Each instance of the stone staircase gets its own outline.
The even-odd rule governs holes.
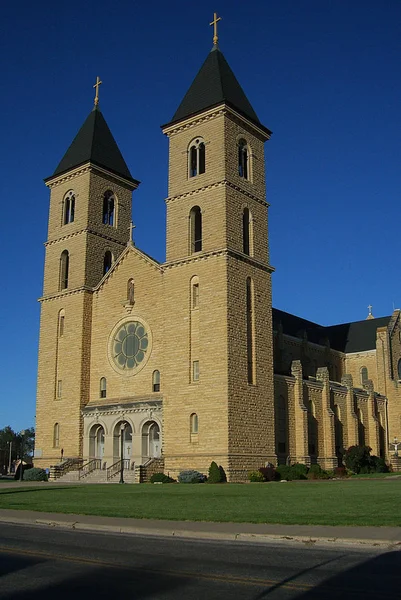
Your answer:
[[[152,458],[143,465],[136,467],[136,480],[140,483],[149,483],[152,475],[160,472],[164,472],[164,458]]]
[[[393,471],[400,472],[401,472],[401,458],[400,456],[396,456],[392,455],[390,459],[390,463]]]

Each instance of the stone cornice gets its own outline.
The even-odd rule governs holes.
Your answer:
[[[294,386],[296,381],[295,377],[291,375],[284,375],[282,374],[274,373],[274,379],[276,379],[279,381],[284,381],[289,384]]]
[[[86,286],[82,286],[77,288],[60,291],[50,294],[45,295],[39,298],[38,301],[41,302],[59,299],[69,296],[83,293],[87,292],[91,294],[93,293],[93,288]]]
[[[116,243],[122,246],[126,246],[126,242],[122,242],[122,241],[90,228],[83,228],[79,230],[62,236],[55,239],[47,240],[49,241],[44,242],[44,246],[46,247],[54,244],[60,242],[70,239],[82,234],[87,233],[101,238],[111,242]]]
[[[166,269],[204,260],[212,257],[221,256],[228,258],[233,258],[240,260],[258,268],[266,272],[270,273],[274,272],[274,267],[267,265],[256,260],[248,255],[242,253],[228,248],[222,248],[207,252],[201,252],[188,256],[184,258],[166,262],[162,266]]]
[[[138,187],[139,181],[134,180],[132,181],[128,180],[123,177],[105,169],[88,161],[88,162],[58,176],[52,177],[45,180],[45,185],[51,189],[71,180],[75,178],[83,175],[89,172],[97,172],[102,175],[106,175],[108,179],[112,179],[132,191]]]
[[[205,191],[208,191],[222,186],[226,186],[239,192],[248,198],[266,207],[271,206],[264,200],[259,198],[243,188],[225,179],[193,190],[188,191],[184,193],[173,196],[167,197],[164,202],[167,204],[174,201],[189,197],[194,196]]]
[[[106,404],[95,403],[86,405],[82,410],[82,414],[84,418],[92,418],[94,414],[100,416],[114,414],[118,414],[122,412],[129,414],[141,412],[146,412],[150,410],[158,413],[162,411],[163,407],[163,397],[153,398],[145,396],[143,397],[132,397],[110,399]]]
[[[169,125],[162,126],[162,132],[169,137],[175,135],[207,121],[209,121],[218,117],[227,115],[228,117],[233,118],[242,125],[245,125],[265,141],[270,140],[271,132],[262,126],[260,127],[255,123],[224,102],[222,103],[191,117],[191,116],[176,123]]]

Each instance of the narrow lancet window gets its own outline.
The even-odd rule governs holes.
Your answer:
[[[103,267],[103,275],[104,275],[110,270],[112,263],[112,254],[110,251],[106,251],[104,256]]]
[[[102,377],[100,380],[100,398],[106,398],[107,392],[107,382],[105,377]]]
[[[196,413],[192,413],[190,417],[190,433],[193,434],[198,434],[199,429],[198,420],[198,416]]]
[[[191,142],[188,153],[189,157],[189,177],[194,177],[200,174],[205,173],[205,145],[202,139],[199,138]]]
[[[196,206],[191,209],[190,216],[190,247],[191,253],[198,252],[202,250],[202,216],[200,206]]]
[[[243,253],[253,257],[253,221],[252,216],[248,208],[244,207],[242,222],[243,236]]]
[[[59,423],[55,423],[54,425],[53,432],[53,446],[54,448],[58,448],[59,446]]]
[[[239,176],[245,179],[249,180],[249,152],[247,144],[245,140],[241,139],[238,144],[238,170]]]
[[[360,371],[361,380],[361,384],[364,385],[368,380],[368,371],[367,367],[363,366]]]
[[[71,190],[64,196],[63,209],[63,224],[73,223],[75,216],[75,193]]]
[[[157,370],[156,369],[153,373],[152,378],[152,391],[155,392],[159,392],[160,390],[160,372]]]
[[[254,304],[253,283],[251,278],[247,278],[246,287],[246,325],[247,347],[247,380],[249,384],[255,384],[255,351],[254,328]]]
[[[63,337],[64,333],[65,317],[65,313],[63,308],[59,313],[58,324],[58,333],[59,337]]]
[[[69,275],[69,254],[67,250],[64,250],[61,255],[60,260],[60,282],[59,286],[60,290],[68,289]]]
[[[112,191],[108,190],[104,195],[103,204],[103,216],[102,220],[103,224],[114,226],[115,224],[115,197]]]

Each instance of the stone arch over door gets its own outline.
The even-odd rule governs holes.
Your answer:
[[[116,462],[121,459],[121,435],[123,439],[123,458],[127,460],[131,461],[133,440],[132,439],[133,430],[132,426],[127,420],[121,419],[114,425],[113,432],[113,462]],[[124,430],[121,429],[124,424]]]
[[[142,456],[144,461],[150,458],[159,458],[161,455],[161,432],[159,424],[155,420],[151,420],[145,422],[142,427]]]
[[[96,423],[90,428],[89,433],[89,458],[92,459],[96,458],[102,460],[104,455],[105,433],[104,427],[98,423]]]

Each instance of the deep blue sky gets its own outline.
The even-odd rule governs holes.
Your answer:
[[[49,2],[24,0],[3,4],[0,48],[2,58],[0,108],[1,120],[2,209],[1,228],[2,284],[0,320],[2,338],[0,428],[8,424],[18,429],[34,424],[39,310],[37,299],[42,293],[44,248],[47,231],[49,193],[41,180],[51,174],[93,106],[93,82],[101,76],[100,107],[134,176],[143,183],[134,194],[133,212],[138,246],[161,261],[165,256],[165,198],[167,194],[167,143],[158,126],[169,121],[212,46],[212,29],[208,24],[215,10],[224,18],[220,24],[220,46],[263,124],[274,132],[266,146],[271,260],[276,269],[273,279],[274,306],[326,325],[366,318],[368,303],[372,303],[374,316],[384,316],[401,305],[399,213],[400,193],[401,76],[401,2],[397,0],[250,0],[246,2],[219,0],[191,3],[183,0],[138,2],[134,0]]]

